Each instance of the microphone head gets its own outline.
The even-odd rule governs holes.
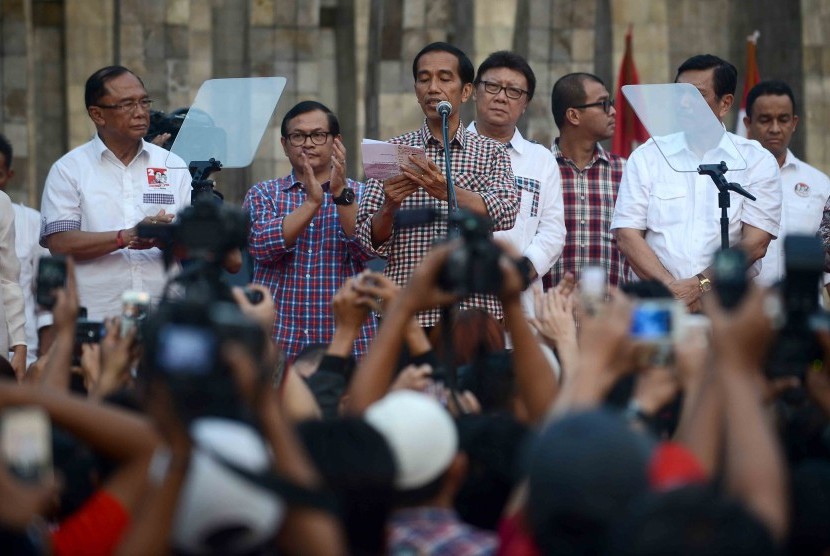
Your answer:
[[[443,116],[447,116],[451,113],[452,109],[452,104],[445,100],[440,102],[439,102],[436,108],[438,114]]]

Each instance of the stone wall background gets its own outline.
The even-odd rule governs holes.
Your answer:
[[[521,126],[529,137],[548,145],[557,133],[550,114],[550,89],[557,78],[570,71],[596,72],[613,89],[628,26],[632,24],[634,56],[643,84],[672,80],[676,66],[689,55],[708,51],[731,60],[742,74],[745,63],[745,36],[759,28],[758,59],[762,78],[784,78],[795,88],[802,120],[793,145],[796,154],[827,172],[830,168],[830,141],[824,131],[830,114],[830,0],[499,0],[133,0],[0,0],[0,130],[14,143],[16,177],[9,194],[36,208],[48,169],[61,154],[86,141],[94,130],[83,107],[83,86],[88,75],[101,66],[119,62],[141,74],[158,109],[169,111],[189,105],[205,78],[282,75],[289,81],[253,164],[244,170],[227,169],[216,175],[218,186],[231,199],[239,201],[252,182],[288,173],[289,167],[279,144],[279,124],[285,111],[299,100],[313,98],[330,106],[340,117],[349,153],[350,175],[360,178],[359,145],[361,137],[388,138],[420,125],[423,117],[413,95],[411,61],[421,46],[435,40],[449,40],[466,51],[477,66],[493,50],[514,49],[527,57],[537,76],[537,92]],[[473,114],[472,102],[461,111],[467,121]],[[738,99],[744,89],[739,75]]]

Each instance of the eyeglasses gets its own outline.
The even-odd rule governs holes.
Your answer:
[[[588,108],[596,106],[601,106],[606,114],[610,113],[611,107],[614,107],[614,99],[607,99],[595,102],[581,105],[573,106],[571,107],[578,109]]]
[[[299,132],[290,133],[286,136],[291,145],[297,147],[302,146],[305,144],[307,137],[311,139],[312,144],[319,145],[325,144],[329,136],[336,134],[329,132],[322,132],[318,131],[307,134]]]
[[[515,87],[506,87],[494,82],[486,81],[480,81],[486,92],[495,96],[499,94],[503,89],[508,99],[517,100],[521,98],[523,94],[528,94],[528,91]]]
[[[154,102],[152,99],[147,98],[136,101],[125,101],[117,104],[107,105],[100,104],[96,106],[100,108],[117,110],[122,112],[131,113],[138,107],[140,107],[144,110],[149,110]]]

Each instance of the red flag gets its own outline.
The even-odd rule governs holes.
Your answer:
[[[736,126],[735,133],[743,137],[747,137],[747,131],[743,121],[746,114],[746,106],[748,93],[754,86],[760,82],[760,77],[757,62],[756,51],[757,43],[760,33],[756,30],[753,34],[747,37],[747,55],[745,79],[742,97]]]
[[[615,97],[616,114],[615,119],[615,130],[612,143],[612,152],[627,158],[637,146],[647,140],[649,135],[631,107],[626,101],[622,92],[622,85],[639,84],[639,79],[632,55],[632,28],[630,24],[625,39],[625,48],[618,76]]]

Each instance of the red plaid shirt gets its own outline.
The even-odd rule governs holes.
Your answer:
[[[610,227],[625,162],[625,158],[606,152],[598,143],[592,159],[584,169],[579,169],[572,160],[565,157],[559,147],[558,138],[551,149],[560,167],[567,235],[562,255],[544,281],[545,290],[557,284],[566,271],[571,271],[579,280],[581,267],[588,265],[599,265],[606,269],[609,285],[616,286],[625,281],[629,271],[628,265],[619,251],[615,240],[610,231]]]
[[[288,360],[292,361],[305,346],[312,343],[329,343],[333,336],[335,324],[331,306],[332,297],[345,280],[363,270],[365,261],[371,257],[363,251],[355,240],[346,236],[340,224],[336,206],[329,195],[325,195],[323,204],[305,229],[301,232],[293,246],[286,246],[282,225],[284,217],[303,203],[306,197],[303,184],[296,180],[293,173],[288,176],[256,184],[247,193],[244,204],[250,216],[251,228],[249,239],[249,251],[254,260],[253,282],[268,286],[274,296],[276,317],[274,328],[274,338],[282,348]],[[373,317],[363,325],[353,353],[358,357],[365,354],[376,325]],[[363,184],[348,179],[347,183],[360,197]]]
[[[479,193],[486,206],[494,231],[513,228],[519,207],[519,199],[508,153],[504,145],[490,139],[468,132],[461,123],[450,145],[451,169],[455,186]],[[366,191],[358,210],[356,235],[363,247],[388,260],[385,274],[400,285],[404,285],[413,271],[436,240],[446,237],[447,224],[445,219],[409,229],[394,229],[391,237],[373,250],[371,238],[371,218],[380,208],[384,200],[383,182],[370,178],[366,183]],[[390,143],[410,145],[424,148],[426,156],[444,171],[443,146],[431,133],[425,121],[420,129],[392,139]],[[399,210],[432,208],[447,214],[447,203],[431,197],[423,190],[419,190],[404,200]],[[472,295],[463,302],[462,308],[476,307],[481,308],[500,320],[504,311],[495,296]],[[440,309],[434,309],[418,314],[421,326],[432,326],[440,319]]]

